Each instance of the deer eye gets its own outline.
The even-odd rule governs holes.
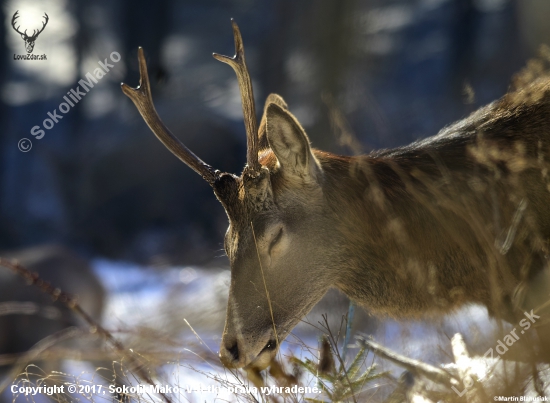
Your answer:
[[[269,246],[268,250],[268,254],[271,255],[272,249],[277,243],[281,240],[283,232],[283,228],[280,228],[280,229],[277,234],[272,240]]]

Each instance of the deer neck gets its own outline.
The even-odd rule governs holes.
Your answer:
[[[438,225],[437,218],[416,198],[409,193],[403,177],[406,164],[393,159],[374,156],[342,157],[319,153],[317,157],[321,163],[325,176],[325,198],[333,215],[334,225],[340,258],[335,261],[339,268],[339,278],[336,287],[361,304],[378,313],[398,317],[419,316],[427,312],[447,311],[466,302],[479,302],[486,298],[483,285],[475,282],[472,263],[449,252],[455,245],[442,225]],[[469,288],[469,301],[465,300],[459,293],[453,297],[451,290]],[[444,273],[451,269],[463,273],[457,281]],[[454,217],[447,217],[451,226],[459,229],[461,222]],[[467,233],[472,229],[461,228],[462,233]],[[433,293],[428,292],[431,286]]]

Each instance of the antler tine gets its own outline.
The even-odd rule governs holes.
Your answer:
[[[49,17],[48,17],[47,13],[43,13],[46,14],[42,17],[45,19],[45,23],[44,21],[42,29],[39,30],[38,34],[40,34],[45,28],[49,21]]]
[[[19,18],[18,11],[18,9],[14,14],[12,18],[12,23],[11,21],[12,26],[16,32],[20,34],[21,35],[23,35],[23,33],[19,31],[19,29],[20,25],[16,27],[15,28],[16,19]]]
[[[235,21],[231,19],[233,30],[235,45],[235,57],[230,57],[213,53],[214,58],[231,66],[234,70],[237,76],[240,90],[244,120],[247,136],[247,160],[248,172],[254,176],[259,173],[261,166],[258,160],[258,132],[253,91],[251,80],[246,66],[243,42],[239,28]]]
[[[154,106],[151,94],[150,85],[143,48],[139,47],[138,52],[138,56],[140,76],[140,82],[138,88],[133,88],[124,83],[121,83],[122,90],[133,102],[144,120],[159,140],[177,157],[200,175],[212,186],[216,180],[220,177],[220,172],[216,170],[204,162],[175,137],[165,125],[160,118]]]
[[[46,15],[42,17],[45,19],[45,22],[43,22],[43,26],[42,28],[38,30],[34,29],[33,32],[33,33],[30,37],[30,38],[34,38],[38,36],[45,28],[48,23],[49,19],[47,13],[43,13]]]

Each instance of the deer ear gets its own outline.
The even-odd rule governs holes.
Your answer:
[[[307,180],[313,180],[317,179],[321,172],[321,167],[311,151],[309,140],[304,130],[294,116],[286,109],[282,107],[277,103],[272,103],[267,106],[265,114],[267,133],[267,139],[271,148],[278,160],[284,175],[287,176],[298,177]]]
[[[288,106],[287,104],[282,97],[277,94],[273,93],[267,97],[266,102],[264,108],[264,117],[266,112],[269,105],[273,103],[276,104],[282,108],[286,110],[288,110]]]
[[[258,132],[259,144],[259,151],[261,152],[269,148],[269,144],[267,138],[266,128],[267,120],[267,109],[269,105],[273,103],[279,105],[282,109],[288,110],[288,106],[281,96],[273,93],[267,97],[264,108],[263,113]]]

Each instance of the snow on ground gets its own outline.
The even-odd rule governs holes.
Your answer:
[[[221,368],[216,359],[224,323],[230,273],[225,269],[204,269],[197,267],[176,267],[160,270],[124,262],[96,259],[91,264],[109,293],[103,324],[124,343],[132,343],[139,337],[143,351],[168,351],[173,355],[162,359],[170,364],[160,365],[161,371],[158,378],[160,384],[180,387],[179,393],[171,394],[175,401],[211,401],[217,399],[230,402],[234,395],[223,386],[239,384],[234,374]],[[354,333],[365,332],[372,335],[376,341],[397,352],[436,365],[449,362],[451,357],[449,340],[458,331],[464,335],[468,346],[483,353],[491,345],[490,336],[495,328],[495,323],[489,319],[485,308],[470,306],[440,321],[411,321],[404,323],[387,319],[378,321],[357,308],[353,329]],[[334,290],[305,318],[309,324],[301,323],[282,345],[280,356],[316,359],[319,333],[321,315],[327,313],[332,331],[337,335],[342,316],[347,313],[348,300]],[[88,381],[108,387],[109,383],[94,375],[94,369],[89,363],[72,361],[66,365],[66,381],[84,384]],[[382,361],[379,369],[392,371],[398,377],[403,369]],[[312,376],[305,380],[304,385],[316,386]],[[207,391],[196,391],[200,388],[212,388]],[[347,357],[353,356],[353,348]],[[211,354],[202,354],[210,349]],[[196,389],[188,393],[187,388]],[[140,383],[134,380],[128,384]]]
[[[186,342],[197,342],[197,334],[216,355],[223,328],[230,275],[228,270],[218,269],[203,269],[196,267],[175,267],[161,271],[128,263],[96,259],[92,265],[109,292],[109,300],[105,316],[105,324],[109,329],[120,330],[147,327],[171,332],[170,336],[180,339],[183,350]],[[384,320],[379,323],[363,313],[357,314],[354,332],[366,331],[374,336],[377,341],[388,347],[411,357],[435,364],[449,362],[450,338],[457,332],[464,334],[467,344],[483,349],[496,325],[489,319],[485,308],[470,306],[440,321],[410,321],[402,324],[392,320]],[[236,382],[230,373],[206,362],[195,362],[191,364],[183,360],[179,366],[168,368],[170,372],[165,381],[174,385],[221,386],[211,377],[220,376],[232,383]],[[282,346],[281,356],[295,355],[301,358],[315,358],[319,334],[311,325],[300,324]],[[310,323],[318,326],[322,313],[329,313],[332,330],[336,332],[342,316],[347,312],[347,301],[341,296],[331,291],[332,302],[323,301],[307,318]],[[183,401],[204,398],[208,392],[196,393],[182,395]],[[385,363],[382,368],[392,370],[397,375],[403,370]],[[190,330],[184,320],[188,321],[195,331]],[[218,398],[229,398],[221,393]]]

